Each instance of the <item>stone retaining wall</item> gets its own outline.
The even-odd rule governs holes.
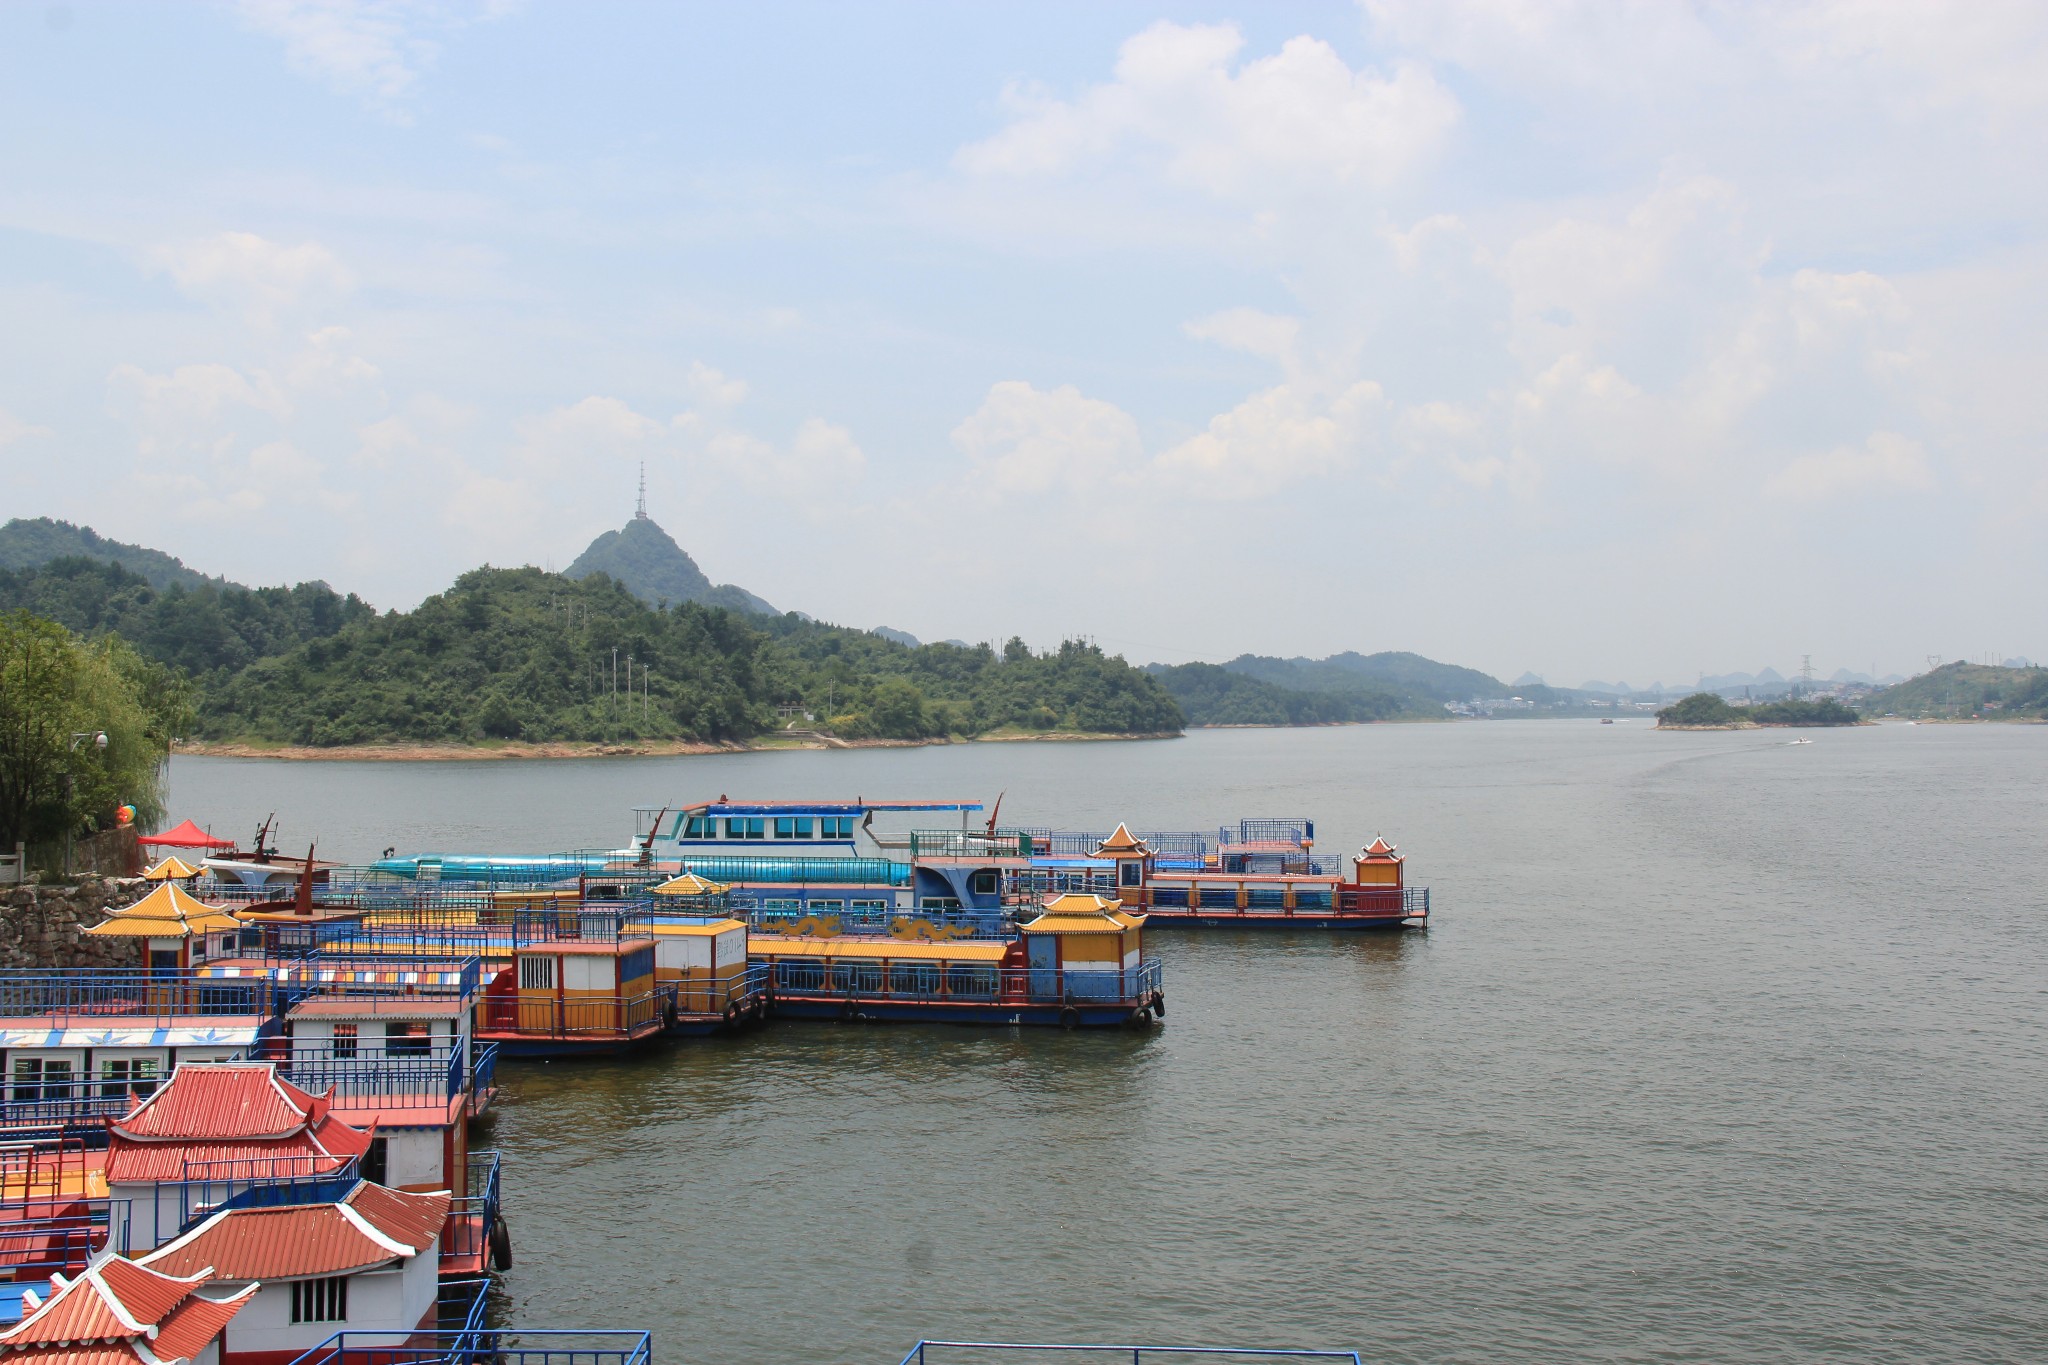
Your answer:
[[[0,968],[75,967],[130,968],[141,967],[142,940],[133,938],[94,938],[82,931],[103,921],[109,908],[132,904],[150,891],[150,884],[138,878],[88,877],[71,886],[34,884],[9,888],[0,894]]]

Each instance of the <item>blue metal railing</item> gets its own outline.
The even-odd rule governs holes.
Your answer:
[[[497,1043],[473,1043],[471,1065],[471,1095],[480,1101],[495,1088],[495,1071],[499,1055],[499,1049]]]
[[[472,1279],[444,1280],[440,1282],[437,1301],[437,1325],[440,1331],[468,1334],[479,1332],[484,1328],[489,1284],[487,1276]]]
[[[0,1018],[49,1018],[62,1024],[74,1021],[166,1024],[177,1016],[264,1016],[272,1011],[266,982],[201,977],[196,971],[85,970],[69,972],[42,970],[0,970]]]
[[[183,1162],[180,1189],[181,1233],[223,1209],[264,1207],[337,1202],[360,1181],[359,1160],[302,1155]]]
[[[163,1078],[151,1078],[140,1080],[0,1081],[0,1130],[86,1128],[99,1126],[103,1120],[123,1118],[141,1098],[153,1092]]]
[[[1315,1360],[1363,1365],[1357,1351],[1329,1351],[1268,1348],[1149,1346],[941,1341],[918,1342],[904,1358],[900,1365],[934,1365],[930,1358],[943,1351],[968,1353],[972,1352],[1113,1355],[1134,1365],[1143,1365],[1147,1358],[1273,1359]]]
[[[938,1003],[950,1001],[964,1003],[1013,1002],[1036,1004],[1074,1004],[1135,1003],[1147,1000],[1163,986],[1161,962],[1146,958],[1137,967],[1096,971],[1022,967],[1012,968],[979,963],[898,962],[887,964],[827,958],[795,958],[774,962],[774,993],[777,998]]]
[[[340,1332],[296,1358],[290,1365],[478,1365],[481,1361],[497,1365],[652,1365],[651,1336],[646,1331],[612,1330],[589,1331],[504,1329],[416,1333],[407,1338],[395,1333]]]
[[[332,1047],[294,1049],[268,1054],[263,1058],[277,1063],[279,1074],[301,1088],[317,1095],[333,1087],[337,1103],[348,1108],[351,1101],[373,1100],[378,1107],[444,1107],[469,1088],[468,1059],[461,1048],[440,1047],[412,1054],[390,1052],[390,1040],[385,1041],[386,1052],[376,1055],[337,1055]]]
[[[487,1265],[491,1234],[497,1221],[501,1205],[501,1155],[493,1149],[469,1153],[466,1164],[464,1192],[451,1199],[450,1215],[445,1226],[441,1244],[443,1253],[452,1256],[478,1255],[480,1265]]]

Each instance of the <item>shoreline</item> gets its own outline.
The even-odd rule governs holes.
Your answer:
[[[810,734],[782,741],[772,734],[749,741],[650,740],[614,743],[571,741],[533,742],[510,741],[470,744],[444,742],[396,742],[332,746],[274,745],[244,741],[189,741],[173,747],[171,757],[188,756],[295,761],[428,762],[679,756],[844,749],[905,748],[972,743],[1063,742],[1123,742],[1180,738],[1179,732],[1120,734],[1052,731],[922,739],[837,739]]]

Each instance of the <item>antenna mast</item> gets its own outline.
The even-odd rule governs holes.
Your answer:
[[[635,518],[639,520],[648,520],[646,497],[645,462],[640,461],[638,491]]]

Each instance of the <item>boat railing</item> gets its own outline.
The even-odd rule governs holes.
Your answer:
[[[205,977],[192,969],[159,971],[90,969],[66,972],[46,970],[0,970],[0,1018],[47,1018],[57,1022],[140,1023],[168,1024],[172,1019],[189,1016],[256,1016],[271,1012],[266,983]]]
[[[288,1365],[652,1365],[651,1334],[641,1330],[472,1329],[409,1334],[348,1331],[338,1333],[292,1360]]]
[[[1307,846],[1314,838],[1313,822],[1305,818],[1253,818],[1239,820],[1236,826],[1221,826],[1217,834],[1217,843],[1224,848],[1235,845],[1285,843],[1300,846]]]
[[[514,994],[485,997],[484,1027],[489,1031],[556,1038],[602,1039],[635,1037],[660,1025],[677,1000],[677,990],[671,983],[637,995],[619,996],[524,997]]]
[[[473,1098],[479,1103],[496,1089],[495,1072],[499,1057],[499,1046],[493,1042],[472,1042],[470,1087]]]
[[[1092,970],[1069,967],[1004,967],[982,962],[892,961],[822,958],[781,958],[773,963],[776,998],[871,1000],[919,1002],[1070,1004],[1138,1003],[1148,1001],[1162,988],[1163,972],[1158,959],[1145,959],[1134,967]]]
[[[949,1358],[969,1358],[981,1354],[996,1356],[1005,1362],[1019,1362],[1033,1357],[1060,1361],[1065,1365],[1076,1357],[1100,1357],[1105,1363],[1113,1359],[1117,1365],[1145,1365],[1148,1359],[1163,1365],[1187,1365],[1193,1361],[1214,1362],[1220,1365],[1236,1361],[1321,1361],[1333,1365],[1363,1365],[1358,1352],[1266,1348],[1109,1345],[943,1341],[920,1341],[903,1359],[900,1365],[947,1365]]]
[[[131,1111],[137,1102],[152,1093],[164,1078],[152,1077],[131,1079],[28,1079],[0,1080],[0,1131],[103,1127],[102,1120],[121,1118]],[[243,1060],[244,1054],[239,1050],[230,1060]]]
[[[1337,888],[1338,909],[1352,913],[1371,913],[1400,916],[1406,918],[1426,918],[1429,912],[1429,889],[1422,887],[1387,887],[1342,885]]]
[[[442,1280],[439,1284],[436,1319],[438,1330],[471,1334],[483,1330],[486,1318],[487,1298],[490,1281],[486,1275],[472,1278]]]
[[[124,1256],[129,1252],[130,1200],[98,1199],[87,1205],[84,1211],[55,1211],[78,1206],[54,1200],[40,1201],[20,1209],[0,1208],[0,1276],[17,1282],[46,1280],[54,1273],[73,1275],[83,1270],[96,1256],[108,1251]]]
[[[744,913],[734,912],[752,929],[765,934],[802,934],[809,920],[829,919],[837,921],[836,933],[911,941],[1006,940],[1014,936],[1012,917],[1002,910],[970,911],[901,908],[892,906],[857,910],[841,901],[822,906],[813,901],[791,906],[770,900],[746,908]]]
[[[279,1074],[304,1090],[317,1094],[332,1088],[337,1103],[343,1108],[356,1107],[354,1102],[374,1101],[377,1108],[443,1108],[471,1087],[468,1049],[460,1047],[428,1047],[416,1052],[397,1050],[392,1045],[400,1040],[385,1039],[381,1051],[338,1052],[334,1047],[296,1047],[264,1054],[266,1059],[277,1063]]]
[[[84,1198],[87,1192],[88,1148],[83,1137],[57,1129],[34,1134],[19,1133],[0,1143],[0,1204],[26,1203],[55,1198]]]
[[[684,1015],[724,1014],[733,1009],[748,1009],[768,993],[771,974],[766,963],[750,963],[724,977],[685,977],[663,984],[674,992],[673,998],[677,1012]]]
[[[1114,831],[1084,831],[1029,827],[1002,827],[994,831],[924,830],[912,832],[909,842],[912,859],[1037,858],[1092,858]],[[1212,851],[1207,836],[1195,831],[1146,831],[1135,834],[1156,856],[1199,863]]]
[[[496,1150],[471,1151],[467,1158],[463,1193],[453,1196],[441,1243],[442,1255],[454,1257],[476,1256],[480,1266],[486,1263],[491,1236],[501,1208],[501,1156]]]
[[[361,1181],[359,1158],[310,1155],[183,1161],[180,1189],[181,1232],[226,1209],[266,1207],[337,1202]]]

